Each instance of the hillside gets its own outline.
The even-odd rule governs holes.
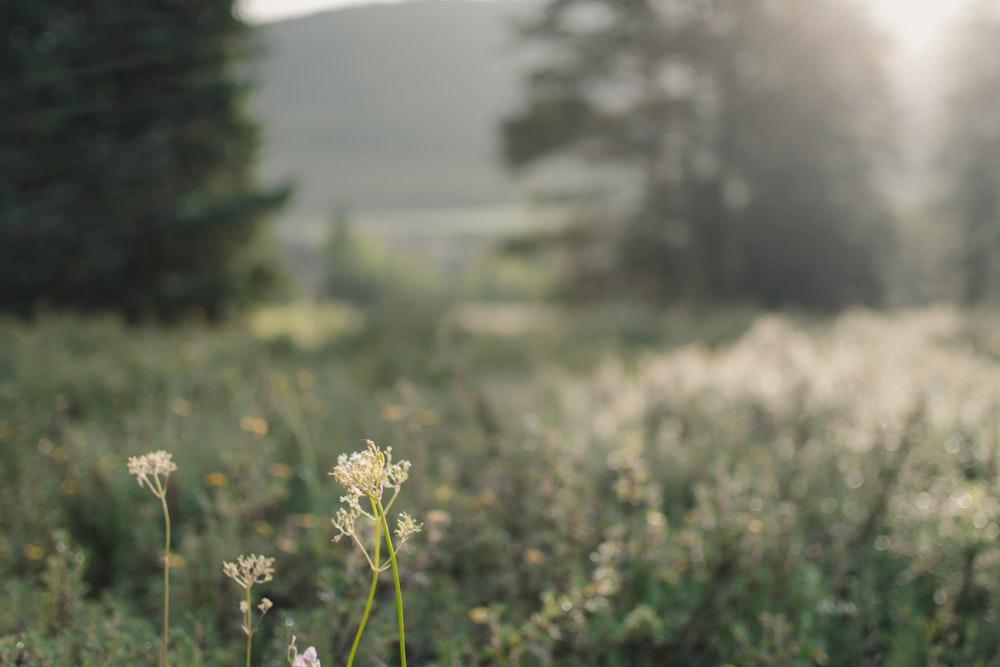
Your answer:
[[[517,198],[515,190],[497,160],[496,129],[501,116],[517,103],[519,70],[516,63],[512,22],[526,5],[509,1],[466,2],[455,0],[426,0],[409,3],[352,7],[260,27],[265,52],[256,66],[258,86],[253,105],[264,129],[262,175],[268,182],[290,180],[299,184],[296,198],[285,214],[289,220],[326,218],[335,206],[358,211],[489,206],[509,204]]]

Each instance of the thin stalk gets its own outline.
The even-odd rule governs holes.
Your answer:
[[[161,654],[161,667],[167,667],[169,614],[169,579],[171,532],[169,513],[166,498],[165,487],[161,487],[158,476],[154,476],[158,490],[157,495],[161,501],[164,518],[165,529],[164,578],[163,624]]]
[[[251,606],[252,598],[252,587],[246,586],[246,604],[247,610],[245,614],[246,633],[247,637],[246,656],[246,667],[250,667],[251,663],[252,638],[253,634],[253,611]]]
[[[377,511],[383,527],[385,531],[385,539],[390,559],[395,587],[396,603],[399,631],[400,653],[400,661],[401,667],[406,667],[405,638],[403,607],[401,589],[396,557],[394,548],[392,542],[392,535],[389,528],[384,510],[379,503]]]
[[[364,612],[350,652],[347,667],[351,667],[371,610],[378,580],[380,563],[381,524],[376,523],[376,531],[372,581]],[[373,500],[373,511],[378,512]]]

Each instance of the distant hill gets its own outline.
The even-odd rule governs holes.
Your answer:
[[[421,0],[399,4],[350,7],[260,27],[265,52],[255,67],[258,84],[253,106],[263,126],[262,175],[267,182],[291,180],[299,184],[296,198],[285,214],[291,219],[327,218],[336,206],[354,211],[469,207],[511,204],[519,196],[498,162],[497,124],[517,104],[521,69],[512,30],[513,20],[529,8],[528,3],[508,0],[469,2],[457,0]]]

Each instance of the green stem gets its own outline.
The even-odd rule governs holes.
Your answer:
[[[371,610],[378,580],[380,563],[381,524],[376,523],[376,535],[374,553],[372,581],[363,616],[354,640],[349,656],[347,667],[351,667]],[[373,510],[377,512],[373,501]]]
[[[162,634],[161,659],[161,667],[167,667],[169,614],[169,574],[170,562],[171,528],[168,508],[165,496],[165,487],[160,486],[159,479],[155,477],[159,490],[157,494],[161,501],[164,518],[165,530],[164,575],[163,627]]]
[[[400,654],[400,661],[401,667],[406,667],[405,638],[403,607],[401,589],[396,557],[394,548],[392,542],[392,537],[384,510],[379,503],[377,511],[383,527],[385,531],[385,538],[390,559],[395,587],[397,613],[399,630]]]
[[[246,591],[246,602],[247,610],[245,616],[246,632],[247,636],[246,655],[246,667],[250,667],[251,663],[252,636],[253,634],[253,610],[251,607],[252,597],[252,587],[247,586]]]

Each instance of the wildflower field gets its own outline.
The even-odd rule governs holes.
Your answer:
[[[828,320],[742,312],[651,316],[561,314],[540,327],[475,328],[443,313],[394,311],[322,316],[322,328],[303,317],[305,332],[233,322],[220,328],[130,329],[115,321],[50,318],[34,324],[0,323],[0,665],[59,666],[400,664],[405,607],[405,658],[416,666],[615,666],[1000,665],[1000,317],[943,308],[890,314],[853,312]]]

